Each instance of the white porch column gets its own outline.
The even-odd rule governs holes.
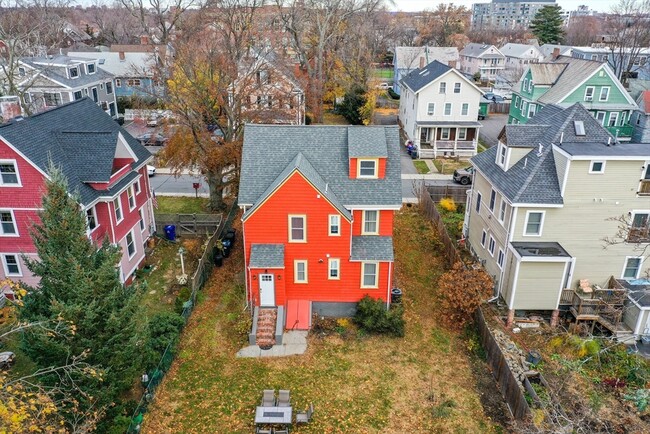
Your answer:
[[[432,146],[433,150],[434,158],[437,158],[437,133],[438,129],[437,127],[433,127],[432,129],[433,135],[433,139]]]

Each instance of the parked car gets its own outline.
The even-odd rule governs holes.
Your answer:
[[[391,87],[389,83],[383,82],[377,85],[376,86],[377,89],[387,90]]]
[[[7,369],[11,368],[11,367],[15,361],[15,354],[12,352],[7,351],[5,352],[0,352],[0,369]]]
[[[492,102],[499,103],[504,103],[506,100],[506,98],[500,95],[498,95],[490,92],[484,94],[483,97],[488,100]]]
[[[455,170],[453,176],[454,181],[458,182],[462,185],[469,185],[472,181],[472,177],[474,173],[474,168],[471,166],[464,168]]]
[[[146,123],[147,127],[156,127],[160,125],[163,122],[164,118],[162,115],[157,114],[153,114],[148,118]]]
[[[148,146],[164,146],[167,142],[169,140],[160,133],[146,133],[136,137],[143,145]]]
[[[155,176],[156,172],[156,168],[155,167],[151,165],[147,165],[147,172],[149,177]]]

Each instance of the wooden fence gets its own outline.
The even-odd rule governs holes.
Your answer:
[[[213,234],[220,226],[223,218],[221,214],[155,214],[156,226],[157,233],[162,235],[164,232],[164,227],[168,225],[176,225],[176,234],[179,236],[185,235],[194,236]]]
[[[426,187],[423,184],[419,189],[419,197],[420,211],[426,215],[432,222],[441,242],[444,245],[445,255],[448,267],[452,267],[457,262],[463,263],[462,259],[456,247],[456,240],[452,240],[449,235],[435,204],[430,195]]]
[[[502,351],[488,327],[483,314],[482,309],[478,308],[475,314],[475,320],[481,337],[481,341],[487,356],[487,361],[491,368],[493,375],[497,381],[503,396],[513,415],[516,420],[522,420],[528,418],[530,414],[530,408],[525,398],[524,392],[522,391],[520,382],[511,371],[503,354]]]
[[[505,114],[509,113],[510,109],[510,102],[504,103],[498,103],[490,102],[489,105],[488,113],[505,113]]]
[[[463,205],[466,203],[467,197],[467,192],[471,186],[469,185],[465,186],[461,185],[428,185],[427,187],[428,193],[434,202],[435,203],[439,202],[441,199],[449,197],[453,198],[456,203]]]

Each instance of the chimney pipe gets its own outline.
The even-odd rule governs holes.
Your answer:
[[[119,53],[119,60],[121,61],[125,61],[125,52],[121,51]]]
[[[552,57],[553,60],[557,59],[560,55],[560,49],[559,47],[555,47],[553,50]]]

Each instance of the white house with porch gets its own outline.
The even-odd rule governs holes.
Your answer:
[[[479,105],[483,92],[456,69],[435,61],[412,72],[400,81],[401,93],[399,119],[408,138],[416,145],[418,158],[436,158],[442,156],[470,158],[476,154],[480,127],[482,126],[478,121]]]

